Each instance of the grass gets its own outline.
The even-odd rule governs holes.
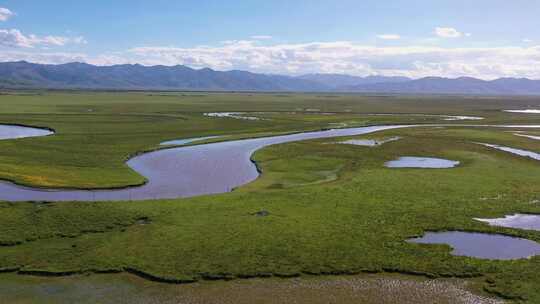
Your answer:
[[[502,129],[451,127],[440,129],[424,127],[392,130],[357,138],[382,138],[399,136],[403,139],[375,147],[334,144],[336,139],[323,139],[272,146],[256,152],[254,159],[262,170],[261,178],[231,193],[186,199],[137,202],[57,203],[0,203],[0,269],[30,273],[133,272],[156,279],[179,282],[206,279],[266,276],[295,276],[305,274],[342,274],[368,272],[393,272],[417,274],[433,277],[476,277],[482,289],[506,298],[533,303],[540,303],[540,257],[513,261],[493,261],[451,256],[449,246],[412,244],[403,241],[426,231],[455,230],[501,233],[540,241],[540,232],[494,227],[474,221],[474,217],[494,217],[517,212],[540,213],[540,166],[537,162],[480,146],[473,142],[489,142],[540,152],[540,142],[516,136]],[[484,116],[487,120],[475,123],[539,123],[538,116],[501,113],[500,109],[538,105],[540,101],[532,98],[491,99],[452,97],[405,97],[335,96],[331,98],[315,95],[190,94],[172,93],[157,96],[153,93],[70,93],[16,96],[0,95],[0,122],[48,126],[58,131],[54,136],[0,142],[0,178],[38,186],[69,187],[115,187],[142,183],[143,179],[124,165],[125,158],[139,151],[155,149],[162,140],[224,134],[240,137],[324,128],[333,123],[352,121],[362,124],[404,123],[432,123],[441,119],[412,116],[370,116],[365,113],[422,113]],[[383,163],[404,155],[438,157],[461,161],[461,166],[452,170],[386,169]],[[208,118],[200,113],[214,111],[290,111],[307,108],[343,112],[336,115],[306,114],[260,114],[273,120],[250,121]],[[258,211],[268,211],[267,216],[255,216]]]

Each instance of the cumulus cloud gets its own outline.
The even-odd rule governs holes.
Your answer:
[[[79,61],[100,65],[135,63],[146,65],[185,65],[195,68],[209,67],[218,70],[245,70],[262,73],[295,75],[310,73],[342,73],[362,76],[375,74],[406,76],[416,78],[428,76],[458,77],[469,76],[485,79],[492,79],[502,77],[524,77],[540,79],[540,46],[467,48],[426,46],[375,46],[346,41],[264,45],[251,41],[229,41],[216,46],[202,46],[187,48],[152,46],[137,47],[121,52],[94,55],[63,53],[44,53],[38,49],[27,49],[23,52],[0,52],[0,61],[24,60],[43,63],[60,63]]]
[[[0,7],[0,21],[6,21],[14,15],[14,13],[8,9],[6,8]]]
[[[344,41],[340,42],[319,42],[303,44],[283,44],[264,46],[246,41],[237,41],[214,47],[205,46],[190,48],[158,47],[139,47],[130,49],[124,57],[130,58],[130,62],[136,62],[148,65],[161,64],[169,65],[182,64],[197,68],[210,67],[219,70],[241,69],[265,73],[298,74],[311,73],[344,73],[358,75],[380,74],[385,75],[400,75],[412,77],[437,76],[455,77],[470,76],[487,79],[508,76],[540,78],[540,70],[536,68],[540,63],[540,46],[534,47],[455,48],[447,48],[427,46],[377,47]]]
[[[396,34],[379,34],[381,35],[377,35],[377,38],[384,40],[397,40],[401,39],[401,36]]]
[[[254,40],[268,40],[273,39],[273,37],[269,35],[256,35],[249,37]]]
[[[464,34],[460,32],[454,28],[450,27],[436,27],[435,29],[435,33],[438,37],[445,38],[458,38],[463,36]],[[465,35],[470,36],[470,32]]]
[[[81,53],[59,52],[48,52],[44,53],[40,52],[16,51],[2,51],[0,54],[0,62],[19,61],[23,60],[30,62],[48,64],[59,64],[73,62],[88,62],[92,59],[85,54]]]
[[[75,37],[70,39],[72,43],[77,44],[88,44],[88,41],[82,36],[77,36],[79,37]]]
[[[32,48],[36,46],[63,46],[69,43],[80,44],[85,44],[86,40],[82,37],[69,38],[69,37],[46,35],[48,36],[37,36],[32,34],[26,35],[17,29],[0,29],[0,46],[9,47]]]

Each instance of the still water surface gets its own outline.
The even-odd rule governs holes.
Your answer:
[[[256,167],[251,160],[251,155],[258,149],[271,145],[304,140],[366,134],[386,130],[407,127],[396,125],[392,126],[379,126],[329,130],[261,138],[230,141],[193,146],[182,147],[160,150],[136,156],[127,162],[128,166],[146,178],[148,182],[140,187],[108,190],[73,190],[65,189],[53,190],[21,186],[5,181],[0,182],[0,200],[9,201],[98,201],[121,200],[142,200],[190,197],[207,194],[214,194],[228,192],[237,187],[255,180],[259,174]]]
[[[423,237],[419,238],[409,239],[408,241],[413,243],[430,244],[447,244],[453,248],[452,255],[473,257],[478,258],[487,259],[508,260],[524,258],[528,258],[536,255],[540,255],[540,244],[530,240],[495,234],[476,233],[468,232],[450,231],[448,232],[432,232],[426,233]]]

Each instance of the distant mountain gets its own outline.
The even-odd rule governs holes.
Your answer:
[[[502,78],[490,81],[486,81],[469,77],[462,77],[453,79],[438,77],[428,77],[399,83],[380,83],[341,87],[340,90],[344,91],[361,92],[405,93],[412,94],[473,94],[496,95],[540,95],[540,80],[532,80],[524,78]]]
[[[412,80],[412,79],[406,77],[392,76],[369,76],[365,77],[353,76],[341,74],[308,74],[297,77],[297,78],[317,82],[326,86],[331,87],[336,89],[339,88],[372,84],[381,83],[397,83],[406,82]]]
[[[229,91],[267,91],[336,92],[389,93],[424,94],[474,94],[497,95],[540,95],[540,80],[532,80],[524,78],[504,78],[488,81],[468,77],[454,78],[428,77],[414,80],[404,77],[371,76],[363,77],[335,74],[312,74],[295,77],[288,76],[259,74],[243,71],[215,71],[211,69],[194,69],[184,66],[153,66],[131,65],[96,66],[84,63],[72,63],[56,65],[37,64],[22,61],[0,63],[0,88],[92,89],[139,90],[188,90]]]
[[[46,65],[22,62],[14,62],[0,63],[0,88],[42,88],[75,89],[125,89],[142,90],[146,89],[163,90],[203,90],[226,91],[328,91],[332,88],[316,82],[287,76],[258,74],[242,71],[229,71],[225,72],[215,71],[207,68],[198,70],[183,66],[153,66],[131,65],[97,66],[81,63],[72,63],[56,65]]]

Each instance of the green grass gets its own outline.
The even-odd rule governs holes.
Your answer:
[[[186,199],[137,202],[57,203],[0,203],[0,269],[59,273],[82,272],[135,271],[166,280],[189,281],[210,278],[227,278],[274,275],[283,276],[369,272],[417,273],[434,277],[480,277],[482,288],[497,295],[531,303],[540,303],[540,257],[514,261],[491,261],[451,256],[449,246],[410,244],[403,240],[430,230],[462,230],[504,234],[528,238],[540,242],[540,232],[492,227],[471,219],[475,217],[493,217],[516,212],[540,213],[540,166],[538,162],[480,146],[472,142],[489,142],[540,152],[540,142],[515,136],[500,129],[451,127],[442,129],[426,127],[394,130],[355,138],[379,138],[399,136],[403,139],[372,148],[334,143],[335,139],[316,140],[271,146],[257,152],[254,157],[263,172],[261,178],[231,193]],[[411,116],[365,116],[371,112],[460,114],[486,116],[486,121],[476,123],[539,123],[539,116],[506,114],[498,110],[540,104],[533,98],[493,99],[450,97],[395,97],[291,95],[212,94],[153,96],[143,93],[48,93],[35,96],[0,96],[0,122],[53,127],[59,133],[49,137],[0,142],[0,177],[31,185],[63,187],[116,187],[141,183],[143,179],[124,165],[125,159],[136,152],[157,148],[160,141],[177,138],[225,134],[240,137],[325,128],[331,123],[354,121],[361,124],[404,123],[430,123],[439,119]],[[251,121],[207,118],[200,113],[212,111],[290,111],[315,107],[324,111],[351,111],[336,115],[300,114],[263,114],[272,120]],[[440,157],[460,161],[462,166],[452,169],[387,169],[383,163],[404,155]],[[268,216],[253,215],[262,210],[269,212]]]

